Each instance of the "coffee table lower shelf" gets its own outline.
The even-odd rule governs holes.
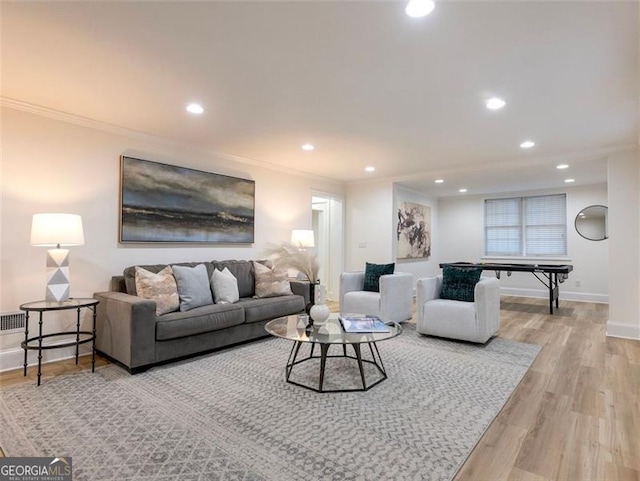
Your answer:
[[[376,342],[373,341],[360,344],[350,344],[354,351],[354,355],[347,354],[347,345],[342,345],[343,355],[328,355],[328,351],[331,344],[319,343],[311,343],[310,355],[298,360],[301,346],[306,343],[301,341],[295,341],[288,359],[286,367],[286,381],[291,384],[311,390],[319,393],[334,392],[349,392],[366,391],[377,385],[388,378]],[[324,383],[327,360],[332,358],[347,358],[357,361],[362,387],[345,389],[324,389]],[[294,366],[304,363],[315,359],[320,359],[319,379],[317,387],[310,385],[301,383],[290,379]],[[371,364],[377,369],[381,376],[371,383],[367,385],[364,364]],[[363,359],[361,345],[368,344],[371,355],[371,359]],[[320,355],[314,355],[315,345],[319,344]]]

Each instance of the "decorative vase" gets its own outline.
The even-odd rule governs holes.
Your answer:
[[[315,283],[310,283],[309,288],[309,303],[306,304],[305,309],[306,313],[310,315],[310,310],[313,306],[315,303],[315,288],[317,284]]]
[[[310,311],[310,315],[314,322],[313,323],[314,326],[322,326],[329,317],[330,312],[328,306],[325,304],[314,304]]]
[[[313,322],[314,326],[318,326],[323,324],[328,319],[329,315],[329,309],[325,302],[325,289],[323,285],[316,284],[314,287],[314,304],[310,309],[309,314]]]

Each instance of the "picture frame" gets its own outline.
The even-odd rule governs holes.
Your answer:
[[[399,201],[397,212],[398,219],[397,228],[397,242],[396,257],[399,259],[412,259],[419,258],[428,259],[431,255],[431,207],[406,201]]]
[[[124,243],[200,243],[223,244],[250,244],[254,242],[255,218],[255,181],[140,159],[122,155],[120,173],[120,211],[119,242]]]

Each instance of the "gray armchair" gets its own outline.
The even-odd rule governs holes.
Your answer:
[[[474,289],[474,302],[468,302],[446,299],[440,299],[440,292],[442,285],[442,276],[418,279],[417,284],[416,301],[417,319],[416,330],[422,334],[468,341],[478,343],[485,343],[491,337],[496,334],[499,328],[500,305],[499,282],[497,278],[481,277]]]
[[[384,321],[402,322],[411,318],[413,309],[413,275],[406,273],[396,273],[381,276],[379,282],[380,292],[364,291],[364,272],[343,272],[340,278],[340,312],[365,314],[378,316]]]

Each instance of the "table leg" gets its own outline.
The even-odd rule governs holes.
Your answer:
[[[549,297],[549,312],[552,316],[553,312],[553,294],[554,290],[553,287],[553,278],[551,272],[548,276]]]
[[[92,372],[95,372],[95,365],[96,343],[96,320],[97,310],[95,306],[92,308],[93,316],[93,327],[92,332],[93,336],[92,347]]]
[[[42,352],[42,338],[43,334],[42,330],[43,326],[43,313],[41,310],[39,313],[39,325],[38,348],[38,359],[37,382],[37,386],[40,386],[41,382],[41,374]]]
[[[323,386],[325,369],[326,365],[326,360],[329,347],[329,344],[323,343],[321,345],[320,343],[321,355],[320,375],[319,380],[319,387],[318,389],[321,393],[323,390]]]
[[[363,364],[361,352],[360,344],[355,344],[354,342],[353,346],[356,353],[356,356],[360,373],[362,383],[363,387],[363,390],[366,390],[366,384]]]
[[[24,363],[23,376],[27,376],[28,358],[28,351],[27,347],[28,337],[29,329],[28,331],[29,321],[29,311],[26,311],[25,318],[25,332],[24,359]]]
[[[286,367],[286,375],[285,379],[288,381],[295,361],[297,357],[300,348],[303,343],[297,340],[292,347]]]
[[[76,335],[75,356],[75,362],[76,366],[78,364],[79,352],[80,330],[80,313],[81,309],[79,306],[77,309],[77,314]]]
[[[554,273],[554,293],[557,288],[557,294],[555,300],[556,304],[556,308],[559,308],[559,291],[558,274],[556,273]]]

